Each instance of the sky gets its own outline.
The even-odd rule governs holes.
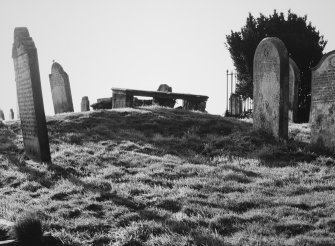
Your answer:
[[[80,111],[80,104],[82,96],[88,96],[91,104],[96,102],[97,98],[112,97],[111,87],[147,90],[157,90],[160,84],[169,84],[174,92],[196,94],[209,96],[206,109],[209,113],[223,115],[226,109],[226,70],[233,71],[234,67],[226,45],[226,36],[232,31],[239,31],[244,24],[249,12],[256,16],[262,13],[269,16],[275,10],[286,13],[288,9],[301,16],[306,14],[309,20],[328,41],[325,52],[335,49],[335,32],[333,28],[335,0],[310,1],[294,0],[236,0],[232,1],[216,0],[28,0],[0,0],[0,107],[8,118],[10,108],[13,108],[16,116],[17,105],[14,67],[11,55],[14,27],[27,27],[37,47],[44,105],[46,115],[54,115],[49,76],[53,59],[57,61],[69,75],[74,107],[75,112]]]

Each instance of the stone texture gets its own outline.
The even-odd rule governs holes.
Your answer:
[[[25,151],[27,156],[36,161],[40,161],[47,162],[51,160],[50,154],[48,134],[46,125],[46,121],[43,102],[38,61],[37,51],[34,43],[29,34],[28,29],[24,27],[14,29],[14,40],[12,52],[12,56],[14,63],[16,85],[22,132]]]
[[[289,58],[289,120],[296,123],[298,120],[297,114],[298,112],[298,91],[300,83],[300,71],[296,63],[295,63],[293,59]]]
[[[112,109],[112,97],[110,98],[101,98],[97,99],[97,103],[92,104],[91,106],[94,110],[103,109]]]
[[[263,39],[258,45],[254,55],[253,76],[253,95],[254,99],[253,104],[254,108],[253,117],[253,125],[255,129],[262,129],[272,134],[276,137],[287,139],[288,137],[288,117],[289,73],[289,61],[287,49],[282,41],[277,38],[272,37]]]
[[[324,55],[318,64],[318,65],[312,68],[311,111],[310,115],[311,133],[311,144],[316,145],[320,147],[325,148],[335,153],[335,50]]]
[[[152,104],[167,107],[173,108],[175,104],[176,100],[175,99],[159,98],[153,98]],[[168,92],[172,92],[172,87],[171,87],[166,84],[161,84],[158,89],[157,91]]]
[[[232,116],[236,116],[241,114],[243,110],[243,101],[241,97],[236,94],[232,93],[229,99],[230,106],[229,104],[229,111]]]
[[[49,76],[50,83],[55,114],[67,112],[72,112],[74,111],[73,106],[72,97],[68,74],[65,72],[60,64],[56,62],[54,62],[51,69],[51,73]]]
[[[89,100],[87,96],[83,96],[85,97],[82,97],[81,106],[81,112],[90,111],[90,107]]]
[[[10,109],[9,115],[9,119],[12,120],[14,119],[14,113],[13,109]]]
[[[3,110],[0,109],[0,120],[5,120],[5,118]]]

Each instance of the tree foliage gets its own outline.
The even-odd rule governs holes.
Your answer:
[[[234,63],[237,73],[237,77],[240,82],[237,86],[236,92],[241,95],[252,98],[253,90],[253,60],[255,51],[260,41],[266,37],[277,37],[284,42],[291,58],[296,62],[300,70],[301,82],[299,90],[299,108],[298,115],[299,121],[308,121],[310,105],[311,81],[311,73],[310,68],[316,65],[322,57],[324,48],[327,42],[323,37],[309,21],[307,24],[307,16],[300,17],[293,13],[289,9],[286,19],[283,13],[277,13],[275,9],[273,14],[268,16],[261,14],[258,18],[254,18],[249,12],[246,23],[238,32],[231,31],[231,34],[226,36],[226,44]]]

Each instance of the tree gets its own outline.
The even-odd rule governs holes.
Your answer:
[[[323,51],[327,43],[323,36],[312,26],[311,22],[307,23],[307,16],[300,17],[288,10],[287,19],[282,12],[278,14],[275,9],[273,14],[267,17],[262,14],[256,19],[249,13],[245,25],[237,32],[231,31],[231,34],[226,36],[226,45],[229,51],[237,72],[237,77],[240,82],[237,86],[236,93],[245,97],[252,97],[253,91],[253,60],[255,51],[260,41],[266,37],[277,37],[284,42],[291,58],[296,62],[300,70],[301,82],[299,90],[298,108],[298,118],[300,122],[304,122],[308,121],[309,116],[311,89],[311,73],[310,68],[316,65],[323,56]]]

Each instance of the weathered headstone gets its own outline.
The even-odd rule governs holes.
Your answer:
[[[4,114],[3,110],[0,109],[0,120],[5,120]]]
[[[50,153],[48,135],[44,110],[38,61],[37,51],[34,43],[26,27],[20,27],[14,29],[14,40],[12,52],[12,57],[14,61],[16,88],[17,86],[17,93],[23,139],[26,155],[34,160],[47,162],[51,160]]]
[[[325,148],[335,153],[335,50],[324,55],[318,64],[312,70],[311,109],[310,117],[311,131],[311,143],[320,147]]]
[[[14,113],[13,109],[10,109],[9,115],[9,119],[12,120],[14,119]]]
[[[73,106],[71,90],[69,80],[68,74],[65,72],[60,64],[56,62],[54,62],[51,69],[51,73],[49,76],[50,83],[55,114],[67,112],[72,112],[74,111]]]
[[[289,58],[289,120],[296,123],[298,120],[298,115],[297,117],[298,109],[298,91],[300,83],[300,71],[296,63],[295,63],[293,59]]]
[[[253,95],[254,99],[253,122],[254,129],[262,129],[272,134],[276,137],[287,139],[288,137],[288,116],[289,72],[289,61],[287,49],[282,41],[278,38],[270,37],[262,40],[257,47],[254,57],[253,74]]]
[[[81,112],[90,111],[90,107],[89,100],[87,96],[83,96],[85,97],[82,97],[81,106]]]

